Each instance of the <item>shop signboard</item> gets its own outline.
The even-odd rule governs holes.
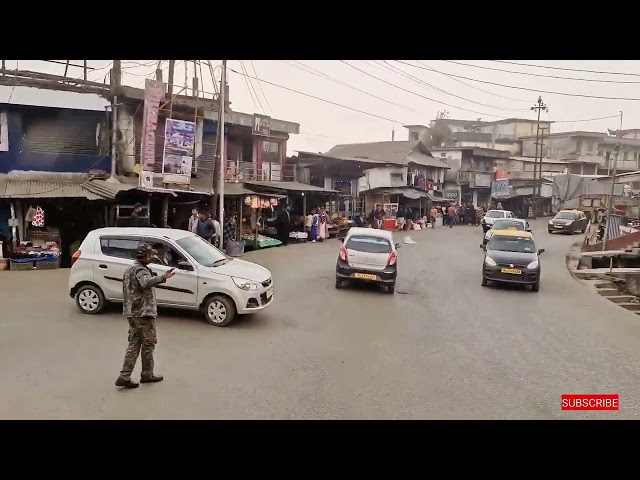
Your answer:
[[[443,193],[443,197],[444,199],[449,201],[456,202],[458,199],[459,194],[458,190],[444,190]]]
[[[144,110],[143,113],[143,126],[141,152],[141,162],[143,171],[152,172],[155,161],[155,148],[156,132],[160,107],[160,103],[164,100],[165,95],[163,82],[154,80],[146,79],[145,84]]]
[[[262,115],[254,114],[253,119],[253,134],[260,136],[270,136],[271,130],[271,117]]]
[[[196,123],[192,122],[174,119],[167,119],[165,126],[164,148],[162,168],[163,178],[163,183],[184,184],[189,184],[191,176],[194,154]]]
[[[492,196],[504,196],[508,195],[509,189],[509,179],[501,179],[491,183],[491,188]]]

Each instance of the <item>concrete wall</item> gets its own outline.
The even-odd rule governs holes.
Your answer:
[[[407,177],[407,167],[380,167],[376,168],[365,170],[365,176],[360,178],[358,181],[358,191],[361,192],[371,189],[384,187],[399,186],[405,186]],[[392,172],[394,174],[402,174],[402,183],[392,183],[391,176]]]

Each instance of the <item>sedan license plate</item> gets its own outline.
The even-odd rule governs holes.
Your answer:
[[[354,275],[355,278],[360,279],[373,280],[377,280],[377,276],[372,274],[368,274],[356,273]]]
[[[267,299],[271,299],[271,296],[272,298],[274,291],[272,287],[271,289],[269,289],[266,293],[266,295]]]
[[[501,273],[511,274],[518,275],[522,274],[522,272],[520,269],[506,268],[502,268],[501,271]]]

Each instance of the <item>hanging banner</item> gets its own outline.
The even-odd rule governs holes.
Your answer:
[[[162,170],[163,176],[163,183],[188,184],[190,183],[194,155],[196,124],[192,122],[173,119],[166,119]]]
[[[271,117],[262,115],[254,114],[253,119],[253,134],[261,136],[270,136]]]
[[[165,94],[163,82],[149,79],[145,79],[145,90],[143,120],[143,128],[141,142],[141,162],[143,171],[152,172],[155,161],[155,149],[156,133],[160,103],[164,100]]]

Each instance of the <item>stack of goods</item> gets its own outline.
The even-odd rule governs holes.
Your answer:
[[[307,232],[293,231],[289,233],[289,237],[290,239],[294,239],[297,241],[304,241],[306,242],[308,238],[308,234]]]
[[[264,248],[281,245],[282,242],[276,239],[262,235],[258,234],[257,237],[257,248]],[[241,236],[246,243],[246,247],[251,248],[255,246],[256,242],[256,238],[255,234],[251,233],[245,233]]]
[[[12,254],[10,258],[10,270],[17,270],[46,269],[55,268],[59,268],[60,262],[60,248],[57,242],[45,241],[39,241],[36,239],[33,241],[25,241],[21,242]]]
[[[278,206],[278,198],[266,198],[255,195],[248,196],[244,197],[244,204],[252,208],[269,208],[273,209],[273,208]]]

